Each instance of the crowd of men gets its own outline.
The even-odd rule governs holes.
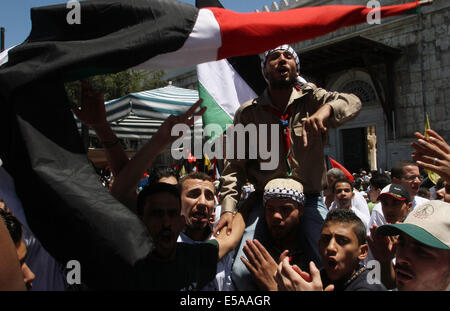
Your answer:
[[[341,125],[357,116],[362,103],[356,95],[327,91],[299,77],[300,65],[298,57],[290,45],[283,45],[265,53],[262,63],[262,70],[269,86],[262,95],[243,104],[235,114],[235,124],[279,124],[279,166],[273,170],[261,170],[262,158],[252,159],[226,158],[220,184],[214,184],[206,173],[192,172],[180,177],[171,169],[153,170],[148,184],[138,191],[140,179],[157,155],[178,137],[171,136],[171,128],[178,123],[193,124],[193,116],[201,116],[206,108],[199,109],[201,99],[182,115],[169,117],[146,145],[131,159],[127,158],[118,139],[107,123],[101,94],[84,85],[82,106],[74,111],[78,118],[95,131],[103,145],[114,180],[108,191],[141,219],[152,238],[154,248],[148,257],[136,265],[132,288],[155,290],[269,290],[370,291],[395,290],[448,290],[450,284],[450,146],[436,132],[428,130],[429,138],[417,133],[412,147],[415,151],[413,158],[395,163],[389,173],[362,173],[352,183],[339,168],[326,171],[323,159],[327,128]],[[3,234],[0,247],[16,246],[17,258],[9,258],[11,266],[0,269],[0,288],[21,288],[17,276],[30,288],[33,280],[44,276],[31,274],[23,259],[26,249],[18,229],[20,222],[13,221],[14,215],[6,209],[1,215],[13,241],[9,246]],[[435,171],[443,180],[424,191],[426,198],[419,196],[423,179],[421,168]],[[21,273],[14,269],[16,260],[20,262]],[[0,221],[0,234],[5,231]],[[87,290],[91,284],[84,284]]]

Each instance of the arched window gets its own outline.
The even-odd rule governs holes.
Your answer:
[[[360,80],[352,80],[343,86],[340,91],[346,93],[350,93],[354,94],[359,97],[362,102],[363,106],[369,106],[377,104],[377,97],[374,89],[368,82]]]

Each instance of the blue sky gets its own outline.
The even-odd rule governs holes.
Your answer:
[[[63,3],[68,2],[63,0],[0,0],[0,26],[5,28],[5,48],[7,48],[22,43],[27,37],[31,30],[30,9],[29,8]],[[261,10],[264,5],[270,6],[273,0],[221,0],[222,4],[225,8],[239,12],[252,12],[256,9]],[[181,0],[184,2],[195,5],[195,0]]]

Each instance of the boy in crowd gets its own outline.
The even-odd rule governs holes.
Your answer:
[[[325,201],[329,210],[335,209],[336,205],[335,196],[333,192],[333,185],[336,180],[341,179],[347,179],[346,175],[341,169],[337,168],[332,168],[327,171],[327,186],[324,190],[324,194],[326,194]],[[365,219],[370,219],[370,212],[368,204],[362,193],[360,191],[356,190],[354,185],[352,183],[353,189],[354,194],[351,201],[351,205],[353,210],[358,210],[360,215]]]
[[[330,211],[337,209],[347,209],[353,211],[362,221],[366,228],[368,228],[369,217],[354,206],[352,205],[353,199],[355,195],[353,186],[351,182],[347,179],[343,178],[344,179],[339,179],[335,181],[332,185],[332,190],[335,197],[334,204],[330,207]]]
[[[371,213],[378,200],[378,197],[384,187],[385,187],[391,183],[391,179],[388,174],[375,172],[370,180],[370,184],[368,193],[368,197],[370,201],[369,205],[369,209]]]
[[[404,221],[411,210],[412,204],[408,190],[400,184],[391,184],[382,189],[378,199],[382,207],[382,211],[384,215],[386,223],[392,224],[401,223]],[[393,286],[391,278],[387,273],[392,260],[394,259],[394,252],[385,252],[384,248],[380,249],[379,244],[375,243],[372,238],[372,234],[378,226],[374,225],[368,229],[369,256],[367,256],[366,263],[374,259],[378,260],[380,262],[382,269],[381,279],[385,285],[389,288]]]
[[[280,263],[277,269],[276,278],[279,290],[318,291],[329,291],[333,290],[338,291],[378,291],[385,290],[384,286],[373,281],[369,274],[370,270],[359,263],[366,258],[368,251],[364,224],[352,211],[345,209],[337,209],[329,212],[323,226],[319,243],[319,252],[321,255],[324,266],[323,270],[319,271],[312,261],[310,264],[310,273],[305,272],[295,265],[291,266],[287,257],[280,258]]]

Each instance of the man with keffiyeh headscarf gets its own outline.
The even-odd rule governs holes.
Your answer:
[[[328,91],[307,82],[299,76],[300,64],[298,55],[290,45],[282,45],[266,52],[262,61],[263,74],[269,85],[261,96],[243,104],[235,114],[234,124],[241,124],[245,127],[249,124],[255,124],[258,131],[258,141],[265,139],[262,135],[266,135],[268,149],[277,149],[278,164],[275,170],[261,170],[261,163],[274,160],[258,155],[257,159],[239,159],[235,157],[226,160],[222,176],[223,182],[220,192],[222,207],[222,216],[216,228],[216,232],[224,226],[231,227],[232,217],[239,199],[241,187],[247,178],[256,187],[253,206],[250,211],[246,230],[236,257],[242,256],[242,250],[246,239],[252,239],[259,230],[258,220],[265,214],[262,205],[262,187],[270,180],[276,177],[290,177],[298,179],[304,185],[305,199],[305,213],[301,220],[301,238],[311,255],[311,259],[319,266],[321,265],[316,246],[327,211],[320,194],[326,181],[324,155],[324,149],[327,128],[339,126],[357,116],[361,108],[361,100],[355,95]],[[270,126],[266,133],[260,133],[258,125],[279,125],[279,146],[270,146]],[[241,284],[240,275],[248,269],[237,259],[234,264],[232,277],[238,290],[245,289]],[[247,149],[254,142],[246,142]]]
[[[245,283],[244,290],[277,290],[277,284],[274,276],[277,269],[277,263],[279,259],[288,256],[291,264],[296,265],[303,271],[309,271],[308,264],[308,254],[304,251],[303,246],[299,239],[300,223],[304,210],[305,197],[303,193],[303,187],[301,183],[294,179],[288,178],[276,178],[269,181],[264,188],[263,197],[263,203],[265,212],[265,216],[263,220],[266,224],[263,229],[266,232],[264,236],[259,236],[254,241],[246,241],[246,245],[243,250],[246,256],[234,259],[241,260],[248,269],[247,276],[243,274],[241,279],[245,278],[241,284]]]

